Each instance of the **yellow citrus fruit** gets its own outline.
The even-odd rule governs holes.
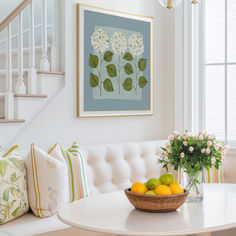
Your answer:
[[[146,185],[140,182],[137,182],[133,183],[133,184],[131,188],[131,192],[142,194],[145,194],[146,190],[147,192],[147,187],[145,186]]]
[[[173,182],[175,183],[170,184],[169,188],[171,189],[173,195],[174,194],[180,194],[184,193],[184,191],[181,186],[180,186],[178,182]]]
[[[167,186],[165,185],[160,185],[155,189],[155,193],[158,195],[171,195],[172,193],[171,189]]]

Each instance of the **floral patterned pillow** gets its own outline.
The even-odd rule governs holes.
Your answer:
[[[5,223],[25,213],[29,210],[28,196],[27,191],[27,186],[26,171],[24,161],[21,157],[19,151],[18,146],[13,146],[7,153],[0,157],[0,224]]]

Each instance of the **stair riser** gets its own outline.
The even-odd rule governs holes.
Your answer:
[[[20,98],[20,97],[14,99],[14,115],[15,119],[19,119],[23,117],[24,117],[25,120],[28,120],[31,116],[32,118],[32,114],[34,114],[42,108],[45,103],[46,98]]]
[[[61,89],[65,84],[64,84],[65,82],[63,78],[64,78],[64,76],[56,75],[39,75],[37,76],[38,88],[38,94],[47,94],[49,97],[53,95]]]
[[[40,63],[42,56],[42,50],[39,48],[35,50],[35,64],[36,68],[40,69]],[[24,50],[23,61],[24,68],[29,68],[30,64],[30,61],[29,50]],[[5,70],[6,68],[6,57],[5,53],[0,52],[0,70]],[[18,67],[18,58],[17,53],[15,50],[12,54],[12,68],[17,69]],[[51,61],[51,48],[48,48],[48,60]]]

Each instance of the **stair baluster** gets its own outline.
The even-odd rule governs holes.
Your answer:
[[[40,69],[44,71],[49,71],[50,69],[50,65],[48,60],[47,51],[47,9],[46,0],[42,0],[43,12],[42,32],[42,59],[40,65]]]
[[[58,71],[59,69],[59,60],[58,62],[59,54],[59,37],[60,37],[58,33],[59,31],[58,26],[59,28],[58,21],[59,23],[59,18],[58,14],[59,10],[59,1],[57,0],[53,0],[53,10],[52,33],[52,39],[51,56],[51,71]]]
[[[12,90],[12,60],[11,41],[11,23],[9,23],[9,24],[7,27],[7,31],[6,50],[6,62],[7,74],[6,85],[5,104],[5,119],[14,119],[14,96]]]
[[[15,90],[15,93],[20,94],[25,94],[26,92],[26,88],[24,84],[23,71],[23,44],[22,23],[22,18],[23,14],[21,11],[19,14],[18,20],[19,18],[18,25],[18,75],[17,82]]]
[[[30,49],[29,52],[29,68],[30,68],[28,72],[28,93],[31,94],[37,94],[37,81],[36,76],[37,78],[37,73],[35,67],[35,41],[34,22],[34,0],[32,0],[32,1],[30,4],[30,20],[29,18],[30,24],[30,32],[29,37],[30,35],[29,42]]]

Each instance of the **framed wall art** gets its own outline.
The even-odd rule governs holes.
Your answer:
[[[153,18],[145,16],[113,11],[109,10],[82,4],[78,4],[78,117],[112,116],[145,115],[153,115]]]

